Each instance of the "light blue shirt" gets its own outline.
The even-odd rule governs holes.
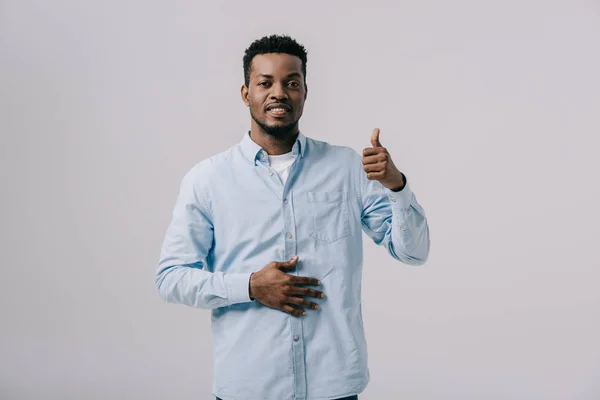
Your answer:
[[[240,143],[197,164],[185,174],[162,248],[156,274],[156,283],[160,296],[167,302],[212,310],[213,355],[214,369],[213,394],[226,400],[324,400],[354,395],[363,391],[370,380],[361,305],[361,285],[363,258],[362,231],[376,243],[383,246],[393,258],[406,264],[421,265],[427,261],[430,245],[429,230],[426,217],[408,183],[400,192],[392,192],[376,181],[367,179],[359,154],[351,148],[333,145],[306,137],[300,132],[292,150],[294,158],[285,186],[270,167],[267,153],[245,133]],[[249,276],[273,261],[287,261],[295,255],[300,258],[292,274],[320,279],[321,287],[308,286],[326,293],[325,299],[306,297],[320,305],[318,310],[306,309],[306,316],[296,317],[249,299]]]

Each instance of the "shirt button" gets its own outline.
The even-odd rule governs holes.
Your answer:
[[[405,229],[407,228],[403,225],[399,228],[403,231],[407,230]]]
[[[397,200],[393,197],[390,197],[390,199],[393,203],[394,202]]]
[[[288,204],[288,200],[286,199],[283,200],[284,204]]]
[[[272,176],[273,174],[273,173],[271,170],[269,173],[269,176]]]
[[[265,156],[264,152],[261,152],[260,155],[261,158],[265,158]]]
[[[292,234],[291,233],[287,233],[287,236],[290,240],[292,238]]]
[[[296,342],[300,341],[299,340],[299,336],[298,335],[294,335],[293,340]]]

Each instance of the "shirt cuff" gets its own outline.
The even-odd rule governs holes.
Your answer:
[[[395,192],[389,189],[384,187],[385,192],[387,196],[391,202],[393,209],[404,209],[408,208],[411,204],[412,196],[412,191],[410,187],[409,183],[404,175],[403,176],[405,180],[405,185],[403,189],[399,191]]]
[[[247,273],[225,273],[224,276],[225,285],[227,290],[228,300],[229,304],[234,304],[247,302],[251,301],[249,294],[249,281],[251,272]]]

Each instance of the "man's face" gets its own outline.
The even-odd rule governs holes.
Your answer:
[[[297,57],[292,55],[280,53],[270,53],[255,56],[252,61],[250,74],[249,87],[242,86],[242,98],[249,107],[252,118],[262,129],[266,133],[281,138],[297,131],[297,125],[303,111],[303,107],[307,94],[307,88],[304,82],[304,76],[302,72],[302,61]]]

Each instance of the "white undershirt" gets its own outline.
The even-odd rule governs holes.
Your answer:
[[[271,167],[278,175],[283,183],[285,184],[288,176],[290,168],[293,163],[295,159],[291,151],[287,153],[280,155],[270,155],[268,156]]]

